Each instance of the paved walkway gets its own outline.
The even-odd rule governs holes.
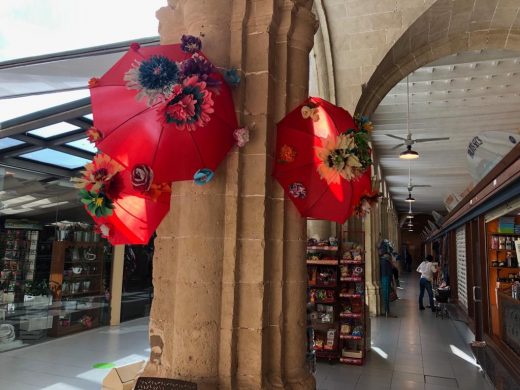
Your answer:
[[[441,390],[463,389],[468,390],[489,390],[494,389],[479,371],[468,345],[473,337],[463,323],[435,317],[431,311],[419,312],[417,307],[418,285],[416,273],[403,277],[404,290],[398,290],[401,299],[392,304],[392,309],[399,317],[395,319],[372,318],[372,349],[365,365],[361,367],[338,364],[319,363],[317,373],[317,390],[347,390],[351,389],[368,390],[406,390],[410,389]],[[121,365],[147,358],[149,354],[148,339],[148,318],[126,322],[121,327],[101,328],[21,349],[0,354],[0,389],[33,390],[37,389],[54,390],[99,390],[101,382],[108,370],[92,368],[95,363],[106,362]]]
[[[372,318],[372,349],[364,366],[360,367],[337,364],[319,363],[317,370],[317,390],[407,390],[411,389],[432,390],[490,390],[494,388],[487,378],[480,372],[469,346],[473,336],[466,326],[461,322],[438,318],[430,310],[418,311],[418,274],[414,272],[402,274],[403,290],[398,290],[399,300],[391,304],[391,309],[399,318]],[[424,304],[428,304],[425,296]]]

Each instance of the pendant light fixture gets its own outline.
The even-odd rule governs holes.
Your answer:
[[[410,203],[415,202],[415,198],[413,198],[410,189],[408,195],[408,196],[405,200],[405,201]],[[409,183],[411,183],[411,162],[409,162]]]
[[[406,214],[406,219],[409,219],[409,222],[413,222],[411,221],[414,217],[414,216],[412,212],[412,205],[413,204],[409,203],[409,211],[407,216]]]
[[[410,144],[406,146],[406,150],[400,153],[399,158],[409,160],[411,160],[419,158],[419,154],[416,151],[412,150],[412,145]],[[409,76],[407,76],[406,79],[407,102],[407,139],[411,140],[410,123],[409,125],[410,119],[410,112],[409,89]]]

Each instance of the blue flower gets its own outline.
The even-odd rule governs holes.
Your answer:
[[[199,169],[194,175],[194,180],[195,184],[199,185],[203,185],[207,183],[212,180],[214,176],[214,172],[212,170],[205,168],[201,169]]]
[[[152,90],[164,90],[178,82],[179,74],[179,69],[176,63],[165,57],[156,55],[142,61],[138,69],[138,81],[142,88]]]
[[[201,40],[197,37],[190,35],[183,35],[181,38],[181,49],[185,52],[190,53],[194,53],[200,51],[202,46]]]
[[[236,86],[240,83],[241,79],[236,68],[233,67],[233,68],[226,70],[224,74],[225,81],[231,86]]]

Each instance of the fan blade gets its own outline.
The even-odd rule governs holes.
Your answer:
[[[443,137],[439,138],[432,138],[416,139],[415,142],[417,143],[424,142],[437,141],[448,140],[451,138],[449,137]]]
[[[420,187],[431,187],[431,185],[412,185],[411,187],[413,188]]]
[[[404,141],[405,141],[408,139],[401,137],[390,134],[385,134],[386,136],[396,139]]]

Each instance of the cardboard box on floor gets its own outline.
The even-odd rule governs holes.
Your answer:
[[[119,367],[111,369],[103,381],[103,385],[102,390],[131,390],[134,388],[135,382],[136,377],[143,367],[145,362],[143,361],[138,362]]]

